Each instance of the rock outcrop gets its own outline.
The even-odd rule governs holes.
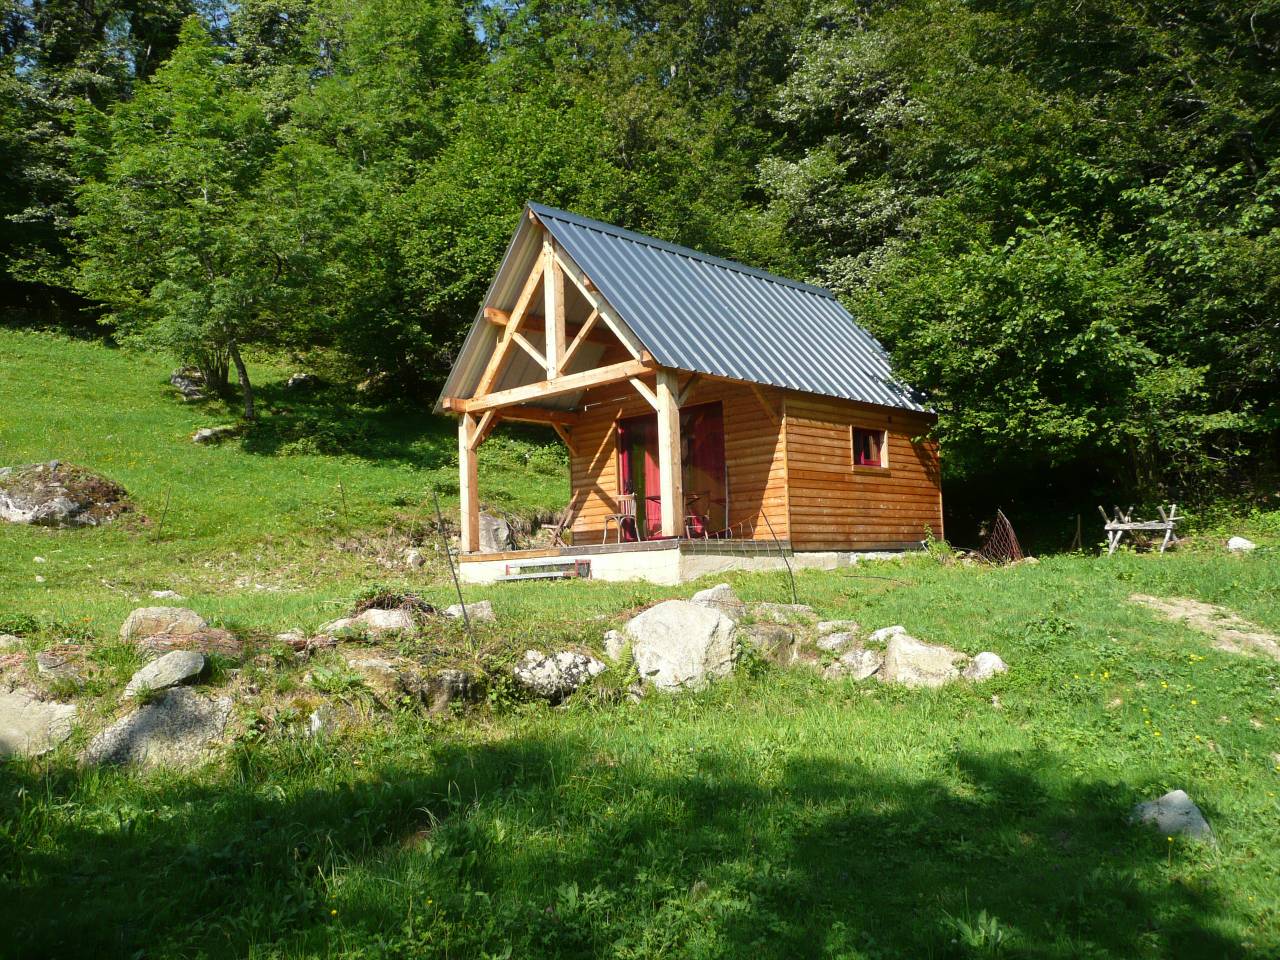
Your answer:
[[[88,470],[55,460],[46,463],[0,468],[0,520],[16,523],[56,527],[73,527],[94,526],[109,522],[132,509],[125,490],[109,480]]]
[[[166,766],[189,766],[205,759],[213,743],[223,736],[232,708],[230,697],[206,698],[189,688],[179,687],[167,691],[155,701],[139,707],[118,720],[95,736],[81,756],[85,765],[127,764],[145,767]]]

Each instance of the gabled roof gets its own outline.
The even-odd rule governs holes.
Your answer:
[[[912,411],[926,411],[916,393],[893,376],[887,352],[828,291],[540,204],[529,203],[526,210],[533,213],[660,365]],[[467,396],[473,391],[496,336],[483,317],[483,306],[510,306],[535,258],[526,212],[441,396]]]

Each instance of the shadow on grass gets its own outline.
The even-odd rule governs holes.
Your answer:
[[[855,763],[797,760],[756,776],[718,748],[701,749],[678,773],[660,773],[639,759],[617,760],[583,737],[559,735],[476,746],[449,744],[362,771],[349,766],[340,747],[302,746],[244,753],[216,783],[154,780],[76,812],[88,787],[73,768],[38,778],[16,764],[0,769],[2,799],[3,925],[15,956],[244,956],[251,944],[274,943],[287,955],[329,951],[367,956],[513,956],[934,957],[1233,957],[1242,952],[1219,931],[1227,926],[1217,894],[1170,883],[1165,875],[1163,841],[1127,827],[1116,788],[1064,777],[1050,755],[955,754],[958,779],[886,778]]]

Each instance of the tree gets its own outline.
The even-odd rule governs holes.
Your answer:
[[[76,144],[80,170],[86,181],[76,195],[81,212],[74,220],[77,290],[105,305],[124,337],[164,348],[201,367],[216,387],[225,356],[236,370],[243,393],[245,418],[255,418],[252,386],[241,354],[244,344],[279,341],[284,334],[279,311],[282,279],[299,244],[296,235],[284,246],[277,234],[261,232],[271,200],[257,193],[271,166],[276,139],[257,97],[237,87],[231,71],[198,18],[185,22],[173,57],[129,100],[104,113],[89,109],[80,119]]]

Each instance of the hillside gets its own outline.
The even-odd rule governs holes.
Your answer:
[[[226,407],[178,402],[164,360],[43,335],[0,330],[0,465],[65,458],[121,482],[148,519],[81,531],[0,526],[0,633],[15,634],[0,679],[79,706],[76,730],[42,758],[0,760],[0,920],[6,956],[289,957],[832,957],[1222,958],[1280,954],[1280,666],[1257,651],[1226,652],[1207,634],[1130,599],[1136,594],[1217,604],[1264,632],[1280,633],[1280,514],[1261,514],[1195,533],[1172,554],[1062,555],[1004,568],[964,565],[946,551],[797,577],[799,599],[823,618],[857,620],[860,634],[898,623],[928,643],[999,654],[1009,673],[925,690],[836,676],[745,652],[735,672],[698,692],[629,696],[636,670],[625,657],[555,708],[506,680],[526,648],[603,655],[603,634],[653,602],[699,589],[578,582],[507,584],[467,590],[496,611],[471,641],[456,622],[430,616],[407,633],[367,644],[353,636],[300,656],[275,634],[296,628],[307,637],[377,586],[445,605],[454,589],[438,559],[419,569],[381,563],[429,524],[432,486],[452,508],[452,426],[417,411],[389,411],[337,391],[298,399],[283,388],[288,367],[255,367],[269,411],[259,432],[210,448],[190,443],[194,429],[230,420]],[[102,727],[148,700],[120,699],[123,685],[144,660],[118,629],[154,590],[169,590],[237,644],[212,660],[200,688],[233,701],[227,739],[208,765],[153,771],[80,765],[79,755]],[[481,484],[497,506],[530,513],[560,506],[564,466],[557,448],[524,433],[485,444]],[[388,694],[350,662],[359,657],[470,671],[482,684],[483,700],[431,713],[420,698]],[[1178,788],[1187,791],[1212,823],[1216,844],[1169,837],[1127,823],[1132,806]],[[748,603],[791,599],[784,577],[733,575],[732,589]],[[86,680],[40,670],[39,654],[59,653],[82,665]],[[1225,532],[1249,535],[1259,548],[1241,556],[1223,549]],[[312,737],[308,717],[325,709],[336,719]]]

